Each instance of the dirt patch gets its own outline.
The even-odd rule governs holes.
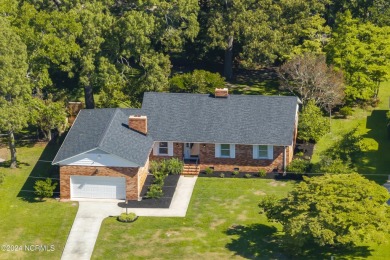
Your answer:
[[[263,191],[259,190],[256,191],[252,193],[255,195],[259,195],[263,196],[267,194]]]
[[[269,185],[274,187],[281,186],[286,186],[286,182],[276,181],[272,180],[274,181],[270,181],[272,182],[268,183]]]
[[[215,228],[221,225],[227,221],[223,219],[219,219],[210,223],[210,228],[213,230],[217,229]]]
[[[246,221],[248,218],[246,213],[248,212],[245,210],[243,211],[238,215],[237,219],[241,221]]]
[[[1,163],[1,159],[6,160],[4,161],[9,160],[9,152],[7,148],[0,148],[0,161]]]

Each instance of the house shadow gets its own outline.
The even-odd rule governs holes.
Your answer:
[[[226,246],[227,249],[234,252],[236,256],[240,256],[249,259],[310,259],[329,259],[333,256],[337,259],[364,258],[371,256],[371,250],[365,246],[360,246],[347,249],[343,248],[322,247],[312,244],[306,245],[305,247],[297,249],[296,247],[293,248],[288,246],[284,243],[281,235],[275,227],[261,224],[254,224],[246,226],[241,225],[233,226],[226,230],[225,233],[230,236],[235,236],[238,238],[233,238]]]
[[[34,166],[18,194],[17,197],[25,201],[33,203],[42,201],[36,199],[34,192],[34,185],[37,180],[44,180],[47,178],[51,178],[53,182],[59,183],[59,168],[58,166],[52,166],[51,163],[55,156],[60,146],[59,142],[55,138],[46,145],[36,164]],[[54,191],[54,197],[59,197],[59,184]]]
[[[365,176],[370,179],[374,180],[381,184],[385,183],[390,173],[388,166],[388,162],[390,161],[390,137],[387,130],[387,121],[386,114],[389,110],[373,110],[370,116],[367,117],[366,128],[370,130],[362,137],[373,139],[378,145],[377,149],[370,148],[363,152],[361,160],[357,164],[358,172],[366,174]]]

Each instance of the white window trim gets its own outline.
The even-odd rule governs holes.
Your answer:
[[[159,146],[160,142],[155,142],[153,148],[153,155],[158,156],[173,156],[173,142],[167,142],[168,144],[168,153],[166,154],[160,154],[159,151],[160,146],[159,148]]]
[[[222,156],[221,153],[221,144],[215,144],[215,158],[235,158],[235,144],[229,144],[230,146],[230,156]]]
[[[267,159],[271,160],[274,159],[273,156],[273,146],[271,145],[267,145],[267,155],[269,156],[265,157],[259,157],[259,145],[253,145],[253,159]]]

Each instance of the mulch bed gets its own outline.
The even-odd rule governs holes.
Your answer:
[[[246,175],[246,174],[250,174],[250,177],[248,178],[260,178],[258,175],[258,173],[250,173],[240,172],[239,174],[235,175],[231,172],[213,172],[212,174],[206,174],[205,172],[201,172],[198,176],[199,177],[204,177],[208,178],[208,177],[229,178],[247,178]],[[274,174],[276,173],[267,173],[266,177],[261,177],[264,178],[270,179],[274,178]],[[221,176],[222,173],[225,175],[222,177]]]
[[[140,195],[142,196],[142,201],[128,201],[128,208],[169,208],[173,196],[179,179],[180,175],[169,175],[165,178],[164,182],[164,186],[162,187],[163,193],[163,197],[156,199],[151,199],[145,198],[148,188],[153,182],[153,175],[148,175]],[[120,206],[125,208],[126,207],[125,203],[120,203],[119,207]]]

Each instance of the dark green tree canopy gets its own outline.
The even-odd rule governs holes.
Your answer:
[[[320,246],[336,246],[352,248],[356,245],[367,242],[384,243],[390,229],[390,210],[386,202],[390,197],[388,191],[374,182],[366,179],[358,174],[327,174],[323,176],[308,178],[296,185],[294,189],[288,194],[287,198],[279,200],[269,195],[261,201],[259,205],[269,219],[281,223],[283,227],[285,242],[291,245],[297,249],[308,243],[314,243]]]

